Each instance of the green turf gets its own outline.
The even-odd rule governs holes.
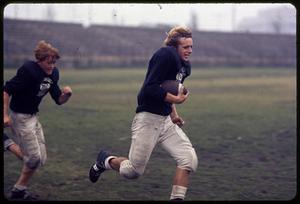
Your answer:
[[[190,91],[190,96],[185,103],[177,106],[178,113],[187,121],[184,130],[192,142],[199,157],[199,166],[197,172],[191,175],[186,200],[212,201],[221,200],[289,200],[294,198],[296,192],[296,69],[251,68],[229,69],[193,69],[192,74],[184,83]],[[99,70],[61,70],[60,86],[69,85],[73,88],[73,96],[69,102],[61,106],[56,106],[48,95],[40,105],[40,121],[43,126],[47,144],[48,158],[46,165],[37,172],[30,183],[30,190],[40,194],[46,200],[168,200],[176,164],[159,146],[155,149],[143,176],[136,180],[126,180],[113,171],[105,172],[102,179],[93,185],[88,179],[88,171],[100,148],[106,148],[118,155],[127,156],[130,144],[130,125],[135,113],[137,93],[145,77],[146,69],[101,69]],[[4,152],[4,189],[5,193],[16,181],[22,164],[10,152]],[[15,71],[4,69],[4,80],[14,75]]]

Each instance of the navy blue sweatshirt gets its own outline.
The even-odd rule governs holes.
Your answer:
[[[160,84],[166,80],[179,80],[182,84],[186,77],[190,75],[191,71],[191,67],[189,62],[182,60],[179,55],[176,49],[170,46],[166,46],[161,48],[157,51],[153,55],[149,62],[147,73],[143,84],[137,97],[138,105],[136,109],[136,113],[144,111],[160,115],[165,116],[169,115],[172,111],[171,103],[165,102],[164,100],[167,94],[165,90],[160,87]]]
[[[62,92],[61,91],[58,85],[59,76],[59,72],[57,68],[54,69],[51,75],[47,75],[37,63],[33,61],[27,61],[17,70],[17,74],[7,82],[4,87],[4,91],[8,93],[11,97],[10,104],[10,109],[15,112],[27,114],[34,114],[39,111],[38,107],[43,97],[49,92],[54,101],[59,104],[58,100]]]

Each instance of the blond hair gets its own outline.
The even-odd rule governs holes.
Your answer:
[[[192,38],[192,34],[191,30],[187,27],[183,26],[175,26],[177,27],[173,27],[167,34],[167,36],[164,41],[163,44],[167,46],[173,46],[177,47],[179,38],[183,38],[181,37],[188,38]]]
[[[38,61],[44,61],[46,58],[51,57],[58,59],[60,58],[59,52],[57,48],[54,48],[51,44],[44,41],[44,40],[40,40],[42,41],[39,41],[34,51],[35,57]]]

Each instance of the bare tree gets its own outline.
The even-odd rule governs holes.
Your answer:
[[[280,10],[277,10],[272,20],[271,21],[271,25],[274,32],[274,33],[279,34],[281,33],[283,29],[282,16]]]
[[[190,16],[190,26],[192,30],[198,30],[198,17],[195,11],[193,10],[192,9]]]
[[[53,7],[51,6],[53,5],[47,5],[46,10],[46,20],[50,21],[54,21],[55,12]]]

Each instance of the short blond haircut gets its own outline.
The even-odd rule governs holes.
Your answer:
[[[173,27],[167,34],[166,32],[167,36],[166,39],[165,39],[163,44],[167,46],[172,46],[176,47],[178,46],[178,42],[179,38],[183,38],[181,37],[188,38],[192,38],[192,34],[191,30],[187,27],[183,26],[175,26],[177,27]]]
[[[46,58],[51,57],[56,58],[54,59],[59,59],[60,57],[58,49],[54,47],[49,43],[48,43],[43,40],[42,40],[40,41],[39,41],[34,51],[35,57],[38,61],[44,61]]]

